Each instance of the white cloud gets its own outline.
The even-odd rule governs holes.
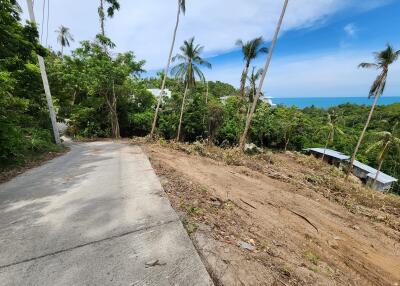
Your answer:
[[[357,28],[356,27],[353,23],[348,23],[350,24],[347,24],[344,28],[345,33],[350,37],[354,37],[355,36],[357,32]]]
[[[267,39],[271,38],[283,1],[268,0],[188,0],[186,16],[182,17],[182,21],[178,33],[177,44],[194,35],[200,43],[206,46],[206,51],[209,55],[221,53],[234,48],[234,43],[238,38],[249,39],[261,35]],[[165,64],[175,19],[176,9],[176,0],[148,0],[144,1],[120,0],[121,10],[117,12],[114,18],[106,22],[106,33],[116,42],[118,51],[133,50],[139,58],[147,61],[146,69],[160,68]],[[69,27],[77,42],[86,39],[93,39],[95,34],[99,31],[99,23],[97,13],[98,1],[58,0],[51,0],[49,31],[49,44],[55,48],[58,48],[55,31],[60,24]],[[360,9],[372,3],[376,3],[376,0],[290,0],[282,31],[312,26],[338,11],[351,6]],[[42,4],[44,0],[35,0],[35,7],[36,18],[40,21],[42,17]],[[25,0],[18,0],[25,11],[26,5]],[[72,48],[79,44],[74,43]]]
[[[322,54],[314,54],[290,56],[273,59],[264,86],[264,91],[269,95],[273,97],[305,97],[352,96],[366,96],[373,81],[377,75],[378,71],[373,69],[369,70],[359,69],[357,67],[360,62],[373,61],[373,56],[371,51],[364,51],[354,50],[345,52],[341,51]],[[240,65],[225,65],[215,70],[207,72],[207,77],[211,80],[220,80],[225,81],[237,86],[239,81],[242,68]],[[398,96],[398,90],[400,90],[400,81],[397,76],[400,72],[400,62],[397,62],[391,67],[384,96]],[[254,64],[261,67],[265,58],[257,60]]]

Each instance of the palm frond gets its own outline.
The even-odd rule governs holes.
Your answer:
[[[377,64],[373,63],[361,63],[357,66],[360,68],[379,68],[379,66]]]
[[[180,9],[183,14],[185,14],[186,10],[186,1],[184,0],[179,0]]]

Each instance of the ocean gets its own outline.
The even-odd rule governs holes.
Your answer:
[[[325,108],[325,109],[330,107],[335,106],[342,104],[349,103],[360,105],[371,105],[373,102],[373,98],[369,99],[366,97],[331,97],[327,98],[317,97],[305,97],[301,98],[272,98],[272,102],[277,105],[281,104],[287,106],[296,106],[302,108],[309,107],[313,105],[320,108]],[[400,97],[389,97],[381,96],[378,101],[378,105],[389,105],[395,103],[400,103]]]

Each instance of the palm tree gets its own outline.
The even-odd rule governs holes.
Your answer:
[[[184,15],[186,10],[186,5],[185,0],[178,0],[178,8],[177,12],[175,28],[174,29],[172,41],[169,53],[167,64],[164,71],[164,76],[161,87],[160,95],[158,99],[156,110],[154,116],[151,130],[150,135],[151,138],[153,138],[155,130],[160,106],[164,92],[166,80],[168,73],[169,68],[175,43],[178,26],[179,25],[180,15],[181,11]]]
[[[171,74],[185,83],[185,89],[182,102],[179,122],[177,136],[177,140],[179,140],[181,131],[181,127],[182,121],[185,102],[186,97],[189,90],[196,85],[196,77],[198,77],[201,81],[205,82],[205,78],[199,66],[204,66],[211,69],[211,64],[205,60],[200,56],[204,48],[198,44],[194,45],[194,36],[191,39],[184,41],[184,44],[180,48],[181,53],[178,54],[172,58],[173,62],[178,61],[182,62],[174,66],[171,70]]]
[[[107,13],[108,17],[112,18],[114,15],[115,11],[120,9],[120,5],[118,0],[100,0],[100,5],[98,8],[98,12],[100,20],[100,24],[101,32],[102,36],[105,36],[105,29],[104,25],[105,19],[104,5],[105,3],[109,5],[107,9]]]
[[[400,54],[400,50],[395,51],[391,45],[387,44],[387,46],[385,50],[375,53],[375,63],[363,63],[359,64],[359,68],[375,68],[380,70],[380,72],[373,83],[370,89],[368,98],[374,97],[374,101],[371,107],[367,120],[361,133],[353,154],[348,168],[346,176],[346,181],[353,168],[353,164],[359,148],[364,137],[366,131],[368,127],[373,114],[373,112],[379,98],[383,93],[386,83],[389,67],[392,64],[397,60]]]
[[[255,110],[257,103],[258,100],[260,96],[266,74],[268,70],[268,68],[272,58],[273,51],[280,29],[286,10],[288,3],[289,0],[285,0],[280,17],[278,21],[277,27],[274,34],[269,52],[259,83],[259,85],[257,89],[256,95],[253,101],[251,109],[249,115],[247,116],[245,128],[240,138],[239,147],[243,150],[245,149],[244,148],[247,136]]]
[[[252,60],[256,58],[259,54],[264,53],[268,53],[268,48],[264,47],[262,47],[263,43],[263,41],[262,37],[259,37],[246,42],[243,42],[241,39],[237,40],[236,45],[238,46],[242,49],[243,57],[244,61],[245,59],[245,65],[242,74],[241,78],[240,91],[240,95],[242,99],[244,98],[245,94],[245,85],[248,74],[250,64]]]
[[[70,45],[70,41],[74,41],[73,37],[70,32],[68,27],[62,25],[54,32],[58,33],[57,41],[60,43],[61,47],[61,56],[63,56],[63,48],[67,46],[69,47]]]
[[[334,112],[332,114],[328,114],[328,120],[327,124],[320,129],[320,131],[327,131],[328,136],[327,137],[326,143],[324,149],[323,155],[321,160],[323,161],[325,156],[328,145],[332,143],[334,139],[335,134],[338,133],[341,135],[345,134],[344,133],[338,126],[339,116],[338,118]]]
[[[378,169],[373,182],[372,187],[374,187],[376,183],[378,177],[384,160],[387,154],[391,148],[396,148],[400,153],[400,138],[396,136],[398,122],[396,122],[393,127],[391,132],[388,131],[384,131],[375,133],[375,135],[378,139],[378,141],[370,145],[366,151],[368,153],[372,151],[373,150],[378,150],[378,154],[377,158],[378,162]]]
[[[261,68],[257,70],[255,66],[253,66],[250,76],[247,77],[249,81],[250,86],[249,91],[249,102],[251,103],[253,100],[256,94],[256,85],[258,80],[262,74],[263,70],[262,68]]]

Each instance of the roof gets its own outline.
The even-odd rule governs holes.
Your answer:
[[[376,169],[362,163],[356,160],[355,160],[353,164],[353,166],[355,166],[369,173],[366,176],[372,179],[376,179],[375,178],[377,171]],[[395,182],[397,181],[397,179],[386,174],[382,172],[379,172],[378,176],[377,181],[384,184]]]
[[[322,154],[324,154],[324,150],[325,152],[325,156],[328,156],[336,158],[342,160],[348,160],[350,157],[340,152],[334,150],[322,148],[307,148],[306,151],[310,151]]]

